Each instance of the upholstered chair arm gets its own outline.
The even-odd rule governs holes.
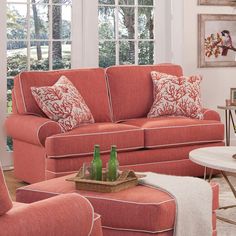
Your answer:
[[[92,207],[88,200],[76,193],[69,194],[65,194],[34,203],[16,207],[14,208],[4,215],[0,217],[0,236],[30,236],[34,235],[41,236],[39,235],[72,236],[83,236],[88,235],[92,232],[94,212]]]
[[[13,138],[33,144],[41,146],[44,146],[46,138],[52,135],[62,133],[62,130],[59,124],[56,122],[44,117],[39,117],[32,115],[20,115],[15,114],[11,115],[6,119],[5,126],[6,131],[7,135]]]
[[[206,120],[210,120],[221,121],[221,119],[219,113],[214,110],[205,108],[203,110],[203,119]]]

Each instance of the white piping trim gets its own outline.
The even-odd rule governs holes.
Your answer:
[[[166,161],[154,162],[144,163],[136,164],[132,164],[119,166],[122,167],[137,166],[141,166],[150,165],[157,164],[168,163],[179,162],[192,161],[189,159],[183,159],[179,160]],[[78,171],[64,172],[55,172],[47,170],[44,170],[50,173],[57,174],[62,174],[60,173],[64,174],[62,173],[69,174],[75,173]]]
[[[176,200],[172,199],[174,198],[167,200],[157,203],[143,203],[132,201],[120,200],[116,199],[112,199],[100,197],[84,195],[82,195],[83,197],[88,198],[103,200],[115,202],[128,203],[128,204],[141,205],[155,205],[157,206],[163,204],[167,202],[171,202]],[[46,191],[37,190],[29,188],[29,186],[24,186],[17,189],[19,190],[30,191],[34,192],[45,193],[57,195],[63,194],[67,194],[65,193],[58,193],[54,192]],[[161,191],[160,189],[159,191]],[[69,193],[71,193],[70,191]]]
[[[28,187],[30,186],[24,186],[19,188],[15,191],[19,192],[17,191],[23,191],[21,190],[25,191],[29,191],[39,193],[44,193],[49,194],[56,195],[67,194],[65,193],[50,192],[48,191],[35,190]]]
[[[106,72],[107,69],[105,69],[104,72],[106,86],[107,90],[107,93],[109,108],[111,121],[114,122],[114,118],[113,120],[114,116],[113,109],[111,98],[110,86],[108,84],[108,76]]]
[[[215,184],[210,186],[213,188],[217,187],[215,186],[220,186],[216,183]]]
[[[58,125],[58,126],[61,130],[62,133],[62,129],[61,126],[56,122],[51,120],[47,120],[49,121],[46,121],[38,127],[37,132],[37,138],[39,143],[41,147],[44,147],[40,140],[39,135],[40,129],[45,125],[49,123],[54,123]]]
[[[137,164],[121,165],[120,167],[138,166],[143,166],[157,164],[167,163],[180,162],[190,161],[193,162],[189,159],[183,159],[179,160],[175,160],[167,161],[153,162],[143,163]],[[54,171],[44,170],[50,173],[57,174],[63,173],[67,174],[65,173],[70,174],[75,173],[78,171],[64,172],[52,172]]]
[[[180,159],[182,160],[177,160],[167,161],[153,162],[146,163],[136,164],[132,164],[121,166],[120,167],[136,166],[141,166],[145,165],[158,164],[166,163],[179,162],[190,161],[190,159]]]
[[[212,109],[205,108],[205,112],[204,110],[203,115]],[[204,108],[203,107],[203,109],[204,109]]]
[[[0,165],[2,172],[3,178],[3,182],[5,186],[6,190],[8,194],[8,198],[9,198],[12,204],[13,204],[9,191],[8,187],[7,186],[5,178],[3,172],[1,161],[0,160]],[[11,205],[11,208],[9,210],[13,207]]]
[[[55,172],[48,170],[46,170],[44,171],[49,173],[56,174],[71,174],[76,173],[79,171],[74,171],[60,172]]]
[[[206,109],[203,114],[203,118],[205,114],[210,111],[214,111],[210,109]]]
[[[88,152],[86,153],[76,153],[72,154],[58,155],[49,155],[46,157],[50,159],[53,158],[58,158],[72,156],[84,156],[93,154],[93,152]],[[144,148],[144,146],[136,146],[138,147],[122,148],[117,148],[117,151],[135,150]],[[110,148],[109,150],[100,151],[100,153],[108,153],[110,152]]]
[[[20,113],[19,112],[18,100],[16,98],[15,89],[14,86],[12,92],[13,94],[16,108],[16,114]]]
[[[67,135],[63,135],[65,136],[61,135],[59,135],[61,136],[57,135],[49,137],[50,139],[57,138],[68,137],[68,138],[72,137],[76,137],[91,136],[105,134],[121,133],[131,132],[142,131],[144,130],[140,128],[141,129],[136,128],[138,129],[128,130],[123,130],[103,132],[93,133],[78,134],[70,135],[71,134]]]
[[[96,217],[94,217],[94,221],[99,220],[97,219],[101,218],[101,215],[96,213]]]
[[[204,119],[204,115],[209,112],[211,112],[217,114],[219,118],[220,118],[219,113],[212,109],[208,109],[204,108],[206,109],[203,114],[203,121]],[[220,119],[219,120],[220,123]]]
[[[114,230],[126,231],[137,232],[150,233],[152,234],[161,233],[173,230],[175,228],[171,228],[162,230],[153,231],[143,230],[133,229],[119,228],[106,226],[102,226],[102,228]]]
[[[174,67],[181,68],[182,71],[182,67],[180,65],[172,63],[157,63],[159,64],[147,65],[137,65],[133,64],[127,65],[112,65],[106,68],[106,69],[113,68],[119,68],[132,67],[130,68],[134,67],[132,68],[136,67],[138,68],[141,67],[146,67],[150,68],[155,67],[171,67],[169,66]]]
[[[105,69],[106,78],[108,91],[109,91],[109,100],[111,105],[109,106],[111,106],[112,116],[112,122],[116,122],[116,118],[114,114],[113,103],[111,90],[109,80],[110,80],[108,75],[107,72],[108,68],[111,68],[109,67]]]
[[[92,232],[94,224],[94,209],[92,205],[88,199],[81,195],[80,196],[85,200],[86,200],[90,207],[91,207],[92,211],[92,215],[91,226],[90,230],[88,234],[88,236],[90,236]]]
[[[225,125],[219,122],[218,123],[204,124],[187,125],[175,126],[168,126],[153,128],[142,128],[145,130],[152,130],[167,129],[178,128],[193,127],[201,126],[205,126],[218,125],[223,126]]]
[[[20,88],[23,104],[23,106],[26,113],[27,111],[25,101],[24,95],[23,92],[22,84],[21,77],[22,72],[20,72],[19,77],[18,75]]]
[[[143,203],[131,201],[120,200],[116,199],[103,198],[103,197],[92,196],[82,195],[85,197],[89,199],[89,198],[93,199],[97,199],[102,200],[113,202],[118,202],[131,204],[138,205],[151,205],[158,206],[168,202],[172,202],[176,200],[172,199],[174,198],[167,200],[157,203],[151,203],[153,202],[147,203]]]
[[[148,146],[146,145],[143,147],[148,148],[153,148],[164,147],[175,146],[188,144],[192,144],[207,143],[214,143],[223,142],[223,140],[202,140],[200,141],[201,140],[197,141],[188,142],[178,143],[164,144],[158,145]]]

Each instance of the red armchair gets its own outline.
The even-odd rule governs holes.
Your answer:
[[[12,203],[6,186],[1,167],[0,165],[0,235],[3,236],[46,236],[44,235],[57,236],[101,236],[102,234],[100,216],[95,214],[91,205],[88,200],[78,194],[65,194],[30,204]]]

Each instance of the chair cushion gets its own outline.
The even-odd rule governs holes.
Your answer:
[[[79,92],[67,77],[61,76],[57,82],[52,86],[35,87],[31,87],[32,94],[34,97],[38,105],[47,116],[51,119],[58,122],[61,126],[64,131],[70,130],[82,124],[90,123],[94,123],[94,119],[89,108],[83,98]]]
[[[54,135],[46,139],[46,153],[49,158],[56,158],[67,157],[82,155],[88,155],[93,153],[93,149],[95,144],[99,144],[101,152],[109,152],[111,145],[116,144],[118,151],[129,150],[134,150],[139,149],[144,147],[144,132],[141,128],[129,125],[122,124],[106,123],[97,123],[81,126],[63,134]]]
[[[153,148],[164,147],[185,145],[200,144],[212,142],[218,142],[224,140],[224,126],[221,122],[212,120],[203,120],[193,119],[185,117],[175,117],[170,117],[146,118],[127,120],[122,124],[133,125],[144,129],[144,134],[145,140],[144,142],[145,148]]]
[[[171,64],[161,64],[159,65],[137,66],[129,65],[131,66],[113,66],[107,69],[106,72],[108,80],[108,86],[110,91],[112,110],[113,108],[113,120],[118,121],[124,119],[138,118],[142,117],[146,117],[153,103],[153,85],[151,77],[151,71],[157,71],[177,76],[182,76],[182,69],[180,66]]]
[[[45,115],[38,106],[31,93],[30,87],[34,87],[51,86],[56,83],[59,78],[63,75],[67,77],[73,84],[78,90],[86,102],[87,105],[90,109],[96,122],[107,122],[111,121],[111,116],[108,95],[106,80],[105,75],[105,70],[100,68],[93,68],[89,69],[81,69],[67,70],[49,71],[45,72],[41,71],[23,72],[16,77],[14,81],[14,93],[17,107],[17,111],[21,114],[34,114],[46,117]]]
[[[17,189],[16,198],[17,196],[17,201],[21,201],[27,203],[51,197],[60,194],[71,192],[76,192],[87,198],[93,206],[95,212],[101,215],[103,227],[108,228],[121,229],[129,231],[143,231],[151,233],[149,234],[165,231],[169,231],[173,229],[175,220],[176,208],[175,200],[168,194],[160,190],[139,185],[116,193],[103,193],[84,191],[77,191],[74,186],[74,183],[66,181],[64,180],[75,175],[75,174],[67,176],[61,177],[45,181]],[[212,182],[213,200],[212,208],[213,212],[219,207],[219,201],[218,197],[219,193],[219,186]]]
[[[171,115],[178,116],[184,116],[192,118],[202,119],[203,117],[201,101],[200,92],[200,84],[202,80],[202,76],[192,76],[188,77],[184,76],[179,77],[153,71],[151,74],[153,82],[154,89],[153,90],[154,102],[150,111],[147,116],[149,118]]]
[[[10,198],[9,194],[5,181],[2,170],[1,166],[1,162],[0,165],[0,216],[4,214],[12,208],[12,202]]]

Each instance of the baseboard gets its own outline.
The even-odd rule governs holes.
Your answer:
[[[5,171],[9,171],[14,169],[14,166],[4,166],[1,168]]]
[[[231,136],[230,142],[230,146],[236,146],[236,137],[234,135],[232,138]]]

